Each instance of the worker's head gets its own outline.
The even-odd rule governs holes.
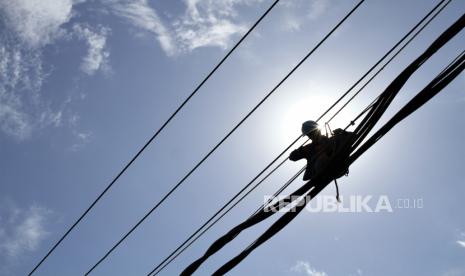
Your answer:
[[[302,125],[302,134],[307,136],[311,139],[313,140],[317,138],[321,135],[321,131],[320,131],[318,123],[314,121],[310,120],[309,121],[305,121]]]

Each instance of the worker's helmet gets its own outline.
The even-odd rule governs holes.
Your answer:
[[[307,135],[313,131],[319,129],[319,126],[317,122],[310,120],[309,121],[305,121],[302,125],[302,129],[301,127],[302,133],[303,135]]]

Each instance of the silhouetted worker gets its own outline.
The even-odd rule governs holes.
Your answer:
[[[353,133],[339,128],[334,130],[331,137],[327,137],[321,133],[318,123],[310,120],[302,123],[302,134],[308,136],[312,141],[312,143],[302,146],[290,153],[289,160],[296,161],[303,159],[307,159],[307,167],[303,177],[304,181],[311,179],[318,172],[319,172],[325,168],[331,159],[337,156],[339,162],[333,163],[333,167],[330,171],[332,179],[336,179],[348,173],[348,168],[342,163],[349,155],[346,146],[353,138]]]
[[[331,139],[321,133],[318,123],[314,121],[309,120],[302,124],[302,134],[308,136],[312,141],[312,143],[302,146],[295,150],[290,153],[289,159],[293,161],[297,161],[303,159],[307,159],[307,167],[302,180],[309,180],[313,176],[326,165],[329,159],[332,154],[332,148],[329,144],[330,140]]]

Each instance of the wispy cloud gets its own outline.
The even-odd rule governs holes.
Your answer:
[[[91,139],[93,134],[89,131],[85,132],[73,131],[74,141],[74,142],[69,149],[71,151],[77,151],[82,149],[85,145],[89,143]]]
[[[175,45],[172,36],[165,25],[160,19],[156,11],[150,7],[147,0],[105,0],[113,13],[127,20],[135,26],[154,35],[160,44],[163,50],[170,56],[175,53]]]
[[[308,13],[308,17],[313,20],[315,20],[321,17],[326,11],[328,9],[329,3],[330,0],[312,0],[311,3],[311,5]]]
[[[294,1],[288,1],[281,4],[284,8],[283,11],[282,22],[281,26],[284,31],[299,31],[306,22],[313,21],[321,18],[327,11],[330,5],[330,0],[296,0]]]
[[[257,5],[264,0],[184,0],[185,10],[178,15],[167,18],[161,18],[153,6],[146,0],[105,0],[108,9],[114,14],[126,20],[136,27],[154,35],[161,47],[168,56],[174,56],[178,54],[188,52],[201,47],[218,47],[224,49],[230,45],[233,38],[241,35],[246,31],[250,24],[241,16],[240,9],[249,6]],[[287,30],[295,31],[300,29],[305,20],[315,20],[326,12],[329,0],[300,0],[283,2],[283,4],[287,9],[283,26]]]
[[[49,71],[45,70],[41,51],[28,48],[21,45],[14,36],[4,33],[0,38],[0,73],[0,131],[9,136],[21,141],[30,137],[35,130],[50,126],[57,127],[62,126],[62,119],[66,105],[62,105],[59,109],[54,109],[50,107],[49,103],[42,98],[41,91],[43,85],[49,75]]]
[[[11,42],[5,35],[2,40],[3,44],[0,48],[0,129],[5,133],[21,140],[29,136],[33,128],[33,123],[34,117],[30,117],[30,111],[39,105],[39,98],[38,92],[47,74],[44,72],[40,53],[35,51],[28,50],[16,45],[13,39]]]
[[[298,31],[300,30],[303,23],[301,19],[293,15],[289,14],[287,16],[286,14],[284,20],[283,29],[286,31],[292,31],[290,32]]]
[[[298,261],[291,269],[291,271],[299,273],[302,273],[309,276],[328,276],[326,272],[322,271],[318,271],[314,268],[311,266],[309,262],[302,261]]]
[[[106,0],[107,5],[112,12],[116,15],[127,20],[134,26],[154,35],[161,47],[168,56],[173,56],[184,52],[188,52],[201,47],[216,47],[225,48],[230,44],[231,40],[234,36],[242,34],[247,30],[246,23],[241,21],[239,17],[238,7],[262,2],[262,0],[184,0],[185,7],[185,11],[171,20],[162,20],[155,9],[151,6],[147,0]]]
[[[85,24],[74,24],[73,28],[66,25],[76,13],[75,6],[86,0],[0,0],[0,73],[0,132],[21,141],[31,137],[33,132],[49,126],[58,127],[63,125],[63,117],[71,114],[66,110],[68,104],[60,103],[53,99],[58,107],[51,107],[51,99],[44,99],[42,88],[52,71],[53,65],[45,63],[42,53],[47,46],[62,40],[77,39],[85,40],[88,47],[87,55],[82,58],[81,70],[90,76],[98,70],[108,70],[109,53],[105,46],[110,29],[100,26],[94,29]]]
[[[64,33],[61,27],[64,23],[68,22],[71,17],[71,13],[73,4],[73,0],[17,0],[13,1],[9,0],[0,0],[0,9],[7,25],[17,33],[19,38],[30,46],[35,48],[42,46],[51,42]]]
[[[249,5],[262,1],[244,0],[206,0],[202,1],[196,0],[186,0],[186,12],[182,17],[174,22],[174,27],[177,38],[187,50],[192,50],[200,47],[215,46],[225,49],[229,44],[233,36],[243,34],[247,29],[245,23],[236,20],[238,16],[237,7],[241,5]]]
[[[49,221],[52,211],[46,208],[34,205],[25,210],[15,207],[10,207],[3,211],[0,217],[1,224],[0,229],[0,252],[3,257],[12,258],[16,258],[26,253],[35,251],[48,234],[46,229],[46,225]]]
[[[456,241],[458,245],[464,248],[465,248],[465,232],[461,232],[463,233],[460,233],[460,238]]]
[[[109,64],[109,58],[110,54],[107,48],[107,36],[111,29],[101,26],[95,30],[87,25],[77,24],[73,26],[74,32],[79,38],[85,40],[88,46],[88,51],[81,64],[81,68],[85,73],[89,75],[93,75],[96,71],[101,70],[107,73],[110,69]]]

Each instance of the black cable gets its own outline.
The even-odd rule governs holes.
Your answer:
[[[439,15],[446,6],[449,5],[452,0],[448,0],[439,10],[437,10],[435,14],[418,30],[391,58],[372,76],[354,95],[337,111],[333,114],[333,116],[325,123],[329,123],[355,98],[379,73],[384,70],[389,63],[407,46],[422,32],[424,28],[428,26],[431,21],[435,19],[437,15]]]
[[[409,116],[443,89],[465,69],[465,58],[464,51],[434,79],[373,135],[349,158],[347,165],[351,164],[362,154],[377,142],[390,130],[401,121]],[[301,198],[295,208],[291,212],[287,212],[275,222],[261,235],[244,250],[238,255],[225,264],[212,275],[224,275],[232,269],[248,256],[252,251],[278,233],[302,211],[308,202],[307,197],[311,199],[316,197],[332,180],[325,175],[329,169],[324,169],[320,175],[303,186],[309,186],[308,184],[315,188],[306,193],[304,198]],[[465,14],[457,22],[442,35],[435,42],[422,56],[404,70],[394,82],[401,85],[389,85],[383,96],[387,99],[386,103],[389,105],[393,96],[395,96],[412,73],[430,56],[440,47],[465,26]],[[188,275],[197,269],[198,265],[198,260],[187,268],[181,275]],[[380,116],[373,116],[374,120],[378,121]],[[326,168],[331,168],[334,162],[331,162]],[[204,261],[205,257],[201,257],[200,261]],[[426,56],[425,60],[419,60]],[[380,113],[385,113],[383,109]],[[235,236],[239,233],[233,233]],[[381,98],[380,101],[385,101]],[[316,183],[311,182],[316,181]]]
[[[236,202],[231,206],[219,217],[190,242],[189,241],[192,237],[202,229],[207,223],[206,223],[201,227],[182,244],[175,250],[163,261],[148,274],[148,276],[152,275],[153,276],[159,273],[168,265],[181,254],[196,241],[206,232],[212,227],[244,199],[282,165],[289,159],[287,158],[271,171],[258,183],[254,187],[248,191]],[[274,193],[272,197],[268,199],[266,203],[262,204],[249,218],[251,218],[259,212],[269,204],[297,178],[306,168],[306,166],[304,166],[295,174],[282,186]],[[319,152],[312,158],[312,162],[321,155],[324,151],[324,149]],[[181,247],[187,243],[188,241],[189,243],[175,255],[174,255]],[[172,255],[173,257],[168,261],[168,260]],[[223,208],[227,206],[227,203]],[[216,216],[214,216],[210,219],[212,219]]]
[[[401,75],[397,77],[395,82],[391,83],[390,86],[398,86],[407,80],[410,74],[422,65],[433,53],[439,49],[442,44],[451,39],[451,35],[455,35],[462,28],[462,24],[465,24],[465,15],[463,15],[448,29],[440,35],[430,47],[404,70]],[[353,142],[352,149],[353,150],[358,147],[374,126],[374,125],[369,122],[376,122],[378,119],[374,120],[370,117],[379,118],[384,112],[384,111],[392,100],[395,94],[388,94],[388,96],[383,96],[390,90],[389,86],[380,96],[383,98],[382,101],[377,102],[365,117],[359,126],[354,130],[357,134],[357,141]]]
[[[430,14],[446,0],[441,0],[422,20],[418,23],[397,43],[375,64],[372,68],[368,70],[366,74],[357,82],[345,93],[324,113],[322,114],[321,118],[324,116],[346,96],[349,92],[350,91],[364,78],[376,67],[381,63],[383,59],[387,57],[398,45],[416,29]]]
[[[352,163],[356,161],[359,157],[377,142],[389,131],[396,125],[414,112],[428,101],[443,89],[459,75],[465,68],[465,49],[441,71],[434,79],[403,107],[386,123],[351,155],[349,162]],[[465,22],[465,15],[463,15],[463,21]]]
[[[197,86],[193,91],[182,103],[175,111],[153,135],[144,145],[132,158],[115,177],[84,212],[55,244],[39,262],[28,275],[32,275],[50,255],[61,243],[89,212],[104,195],[141,154],[149,145],[179,112],[187,103],[199,90],[206,82],[217,70],[233,52],[255,28],[274,7],[280,0],[275,0],[272,4],[261,16],[244,35],[230,50],[221,60],[210,72]]]
[[[361,112],[352,120],[351,119],[350,123],[343,129],[346,130],[351,126],[355,125],[355,122],[368,111],[370,110],[377,101],[379,98],[379,96],[373,100],[365,109]]]
[[[463,51],[455,58],[441,71],[439,75],[443,75],[446,71],[450,69],[453,64],[458,60],[465,54],[465,50]]]
[[[212,227],[236,206],[270,175],[284,163],[283,162],[271,172],[255,186],[245,194],[236,202],[231,206],[222,214],[190,242],[188,241],[197,234],[207,223],[201,227],[192,235],[187,239],[163,261],[149,273],[147,274],[148,276],[152,275],[153,276],[157,275],[167,266],[195,242],[206,232]],[[262,209],[265,205],[269,203],[275,198],[284,190],[302,173],[305,168],[304,167],[283,185],[271,198],[251,215],[251,217]],[[184,248],[181,248],[188,242],[189,242]],[[180,248],[181,250],[177,252]]]
[[[262,205],[256,210],[254,212],[250,217],[254,216],[256,214],[259,212],[268,205],[284,191],[296,178],[306,170],[307,166],[308,165],[305,165],[296,173],[282,186],[273,194],[273,196],[268,199],[267,202]]]
[[[273,214],[273,211],[267,212],[265,211],[266,216],[262,216],[258,213],[263,213],[266,207],[283,191],[305,170],[307,166],[304,166],[295,174],[276,192],[274,194],[267,202],[260,207],[245,221],[246,225],[248,220],[253,221],[251,225],[246,226],[249,227],[265,219]],[[160,271],[170,263],[179,255],[184,251],[194,242],[207,231],[240,202],[257,187],[260,183],[259,183],[251,190],[250,190],[244,195],[232,206],[224,213],[213,223],[191,242],[185,247],[179,253],[153,275],[157,275]],[[288,202],[281,200],[276,203],[271,204],[272,208],[276,210],[278,208],[285,207]],[[311,163],[324,153],[326,149],[326,147],[316,153],[308,163]],[[233,229],[231,230],[232,234],[228,239],[233,239],[240,233]],[[274,172],[272,171],[260,181],[262,182],[269,176]],[[256,217],[258,216],[262,217],[257,220]],[[295,191],[294,193],[291,195],[295,195]],[[184,270],[183,274],[186,274]],[[279,164],[282,165],[283,163]]]
[[[362,116],[369,110],[370,110],[381,95],[380,95],[372,101],[369,105],[352,120],[344,129],[345,130],[346,130],[351,126],[353,126],[358,119]],[[461,57],[464,53],[463,51],[459,56],[458,56],[445,68],[441,71],[440,75],[450,68],[451,65]]]
[[[301,65],[330,37],[334,32],[365,0],[361,0],[331,31],[294,67],[287,74],[255,107],[253,107],[245,117],[239,121],[239,123],[235,126],[221,139],[219,143],[214,146],[182,179],[157,203],[156,203],[154,207],[147,212],[131,229],[94,265],[85,275],[87,275],[91,272],[117,248],[136,228],[172,194],[194,171],[219,147],[262,105]]]
[[[160,272],[176,258],[181,254],[189,247],[206,232],[220,220],[228,213],[239,203],[254,190],[282,165],[287,161],[287,157],[277,166],[272,170],[260,181],[245,194],[222,214],[216,220],[215,217],[223,211],[235,198],[241,194],[244,189],[235,196],[200,227],[180,245],[168,256],[151,271],[146,275],[156,275]],[[288,181],[279,191],[283,190],[293,181]],[[202,231],[196,238],[191,241],[190,240],[200,232]],[[207,228],[202,229],[210,223],[213,219],[215,219]],[[186,245],[180,252],[179,250],[185,245]],[[300,173],[295,176],[294,180]]]
[[[192,234],[180,245],[168,256],[147,275],[149,275],[153,273],[165,263],[169,259],[181,248],[185,245],[195,236],[217,216],[225,209],[244,191],[261,175],[259,174],[253,179],[233,197],[225,204],[212,216],[200,227]],[[227,213],[231,209],[228,209],[222,216],[214,221],[211,226],[204,230],[192,243],[198,238],[212,226]],[[281,162],[279,166],[273,169],[268,175],[269,175],[280,167],[287,159],[286,159]],[[177,255],[170,261],[160,269],[160,271],[182,252],[182,251]],[[269,167],[268,165],[262,172],[266,171]],[[258,183],[263,183],[264,179],[263,180]],[[287,151],[290,147],[285,150]],[[277,160],[280,156],[275,159]],[[239,201],[235,204],[239,203],[240,199]],[[155,276],[158,272],[154,274]],[[298,139],[300,139],[300,135],[299,137]]]
[[[333,172],[327,172],[329,169],[324,169],[308,182],[294,192],[291,196],[300,196],[305,194],[309,194],[313,198],[333,179],[333,175],[338,173],[349,166],[352,162],[346,162],[346,157],[356,145],[372,128],[374,124],[378,121],[394,98],[417,69],[465,26],[465,15],[464,15],[438,37],[427,49],[395,78],[384,91],[379,99],[364,119],[361,125],[353,132],[354,137],[348,140],[343,147],[337,156],[327,166]],[[259,213],[241,223],[215,241],[211,245],[202,256],[190,264],[180,275],[190,275],[196,271],[200,265],[234,239],[239,233],[271,216],[266,210],[261,210]],[[222,275],[226,273],[240,262],[258,246],[270,238],[282,229],[300,212],[307,202],[305,200],[303,205],[297,205],[297,212],[293,212],[287,213],[275,223],[249,247],[219,269],[214,275]],[[433,88],[442,89],[439,84]],[[415,104],[418,106],[419,99]],[[426,96],[421,100],[425,101]],[[453,77],[452,73],[449,80]]]
[[[247,188],[276,161],[292,146],[297,142],[298,138],[288,147],[251,181],[237,194],[206,222],[200,227],[189,237],[168,256],[151,271],[149,275],[153,273],[159,269],[159,271],[152,275],[158,274],[163,269],[185,250],[194,242],[216,223],[245,197],[244,196],[215,221],[206,229],[200,233],[198,237],[196,238],[177,254],[175,253],[198,233],[210,222],[234,200],[241,193]],[[332,105],[317,119],[317,123],[326,114],[355,87],[398,46],[440,6],[445,0],[443,0],[437,5],[396,44],[370,69]],[[426,25],[421,28],[421,30],[416,33],[414,37],[407,42],[394,56],[356,93],[358,93],[376,76],[377,76],[382,69],[403,49]],[[275,171],[284,164],[287,159],[285,159],[248,192],[247,195],[251,192]],[[433,18],[446,6],[448,5],[451,0],[448,1],[434,16]],[[363,113],[359,115],[359,117],[365,113],[369,108],[366,108]],[[168,261],[167,265],[162,264]],[[175,255],[170,261],[169,259],[174,255]],[[431,18],[427,24],[433,19]],[[354,121],[359,118],[357,117]]]

